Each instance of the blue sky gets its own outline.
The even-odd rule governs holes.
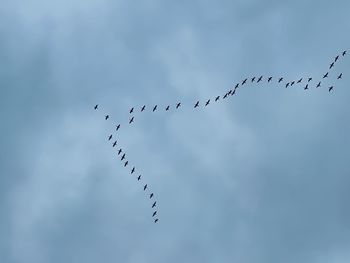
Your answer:
[[[350,21],[348,17],[350,2],[344,1],[166,1],[84,1],[2,0],[0,12],[0,110],[1,121],[0,190],[0,262],[8,263],[75,262],[205,262],[294,262],[341,263],[350,261],[349,158],[349,56],[340,59],[321,88],[304,91],[301,85],[288,89],[276,84],[247,85],[228,100],[193,110],[194,103],[221,95],[245,78],[260,75],[283,76],[287,81],[313,76],[313,85],[321,78],[336,55],[349,48]],[[141,184],[122,165],[107,138],[116,123],[128,121],[131,106],[139,109],[144,104],[150,107],[157,103],[162,111],[135,113],[135,124],[118,132],[118,141],[126,153],[129,161],[144,178]],[[144,181],[148,183],[158,203],[159,223],[153,224],[151,202],[142,189]],[[164,107],[180,101],[184,104],[181,110],[165,112]],[[330,94],[326,88],[332,84],[336,87]],[[104,114],[110,114],[111,121],[104,121]],[[97,112],[92,109],[97,102],[101,106]],[[342,80],[335,79],[342,71]]]

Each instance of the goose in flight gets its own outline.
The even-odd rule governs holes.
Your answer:
[[[312,77],[309,77],[308,80],[309,83],[312,79]]]
[[[128,165],[128,161],[127,160],[124,164],[124,168],[125,167]]]
[[[251,82],[254,82],[256,78],[257,77],[253,77],[252,79],[251,77]]]
[[[153,218],[157,213],[157,211],[155,211],[152,216]]]
[[[308,88],[308,84],[306,84],[306,87],[305,85],[304,90],[307,90]]]
[[[118,155],[120,155],[122,151],[121,147],[118,151]]]
[[[117,145],[117,141],[116,140],[113,144],[113,148],[114,147]]]
[[[176,109],[178,109],[181,105],[180,101],[178,104],[177,102]]]
[[[291,86],[293,86],[295,83],[295,81],[292,81],[290,85]]]
[[[145,191],[147,188],[147,184],[145,184],[143,190]]]
[[[135,171],[135,167],[133,167],[131,171],[131,173],[132,175]]]
[[[205,106],[209,105],[210,101],[210,100],[209,98],[207,102],[206,102]]]
[[[112,137],[112,133],[108,138],[109,142],[111,140],[113,136]]]
[[[333,90],[334,87],[332,86],[329,87],[329,93],[332,89]]]
[[[321,85],[321,81],[317,84],[316,88],[319,88]]]
[[[345,49],[342,54],[342,56],[345,56],[347,52]]]
[[[330,65],[329,69],[330,69],[334,66],[334,62],[333,61]]]
[[[156,201],[152,204],[152,208],[154,208],[156,205]]]
[[[239,83],[237,83],[235,87],[236,90],[239,86]]]
[[[140,174],[137,178],[138,182],[141,178],[141,175]]]
[[[323,75],[323,78],[327,78],[329,73],[328,71],[327,73]]]
[[[342,72],[337,78],[337,79],[341,79],[342,77]]]
[[[285,87],[287,88],[290,84],[289,82],[288,82]]]
[[[153,113],[157,108],[157,105],[155,105],[153,109]]]
[[[124,153],[121,158],[121,160],[122,162],[125,158],[125,153]]]
[[[197,101],[194,107],[195,108],[199,106],[199,101]]]
[[[98,108],[98,104],[96,104],[94,108],[96,111]]]
[[[300,78],[297,82],[297,83],[301,83],[303,78]]]
[[[116,130],[117,132],[120,128],[120,124],[118,124],[116,128]]]
[[[106,115],[105,118],[106,121],[109,117],[109,115]]]
[[[339,59],[339,55],[338,54],[335,58],[335,62]]]
[[[247,79],[247,78],[242,81],[242,85],[244,85],[246,83]]]
[[[134,121],[134,117],[133,117],[129,120],[129,124],[130,124]]]
[[[218,96],[215,98],[215,102],[219,100],[220,96]]]
[[[263,76],[260,76],[257,81],[257,83],[261,81],[262,81]]]
[[[170,107],[169,104],[166,108],[166,111],[168,111]]]
[[[272,79],[272,77],[269,77],[268,80],[269,83]]]
[[[145,105],[143,105],[142,109],[141,107],[141,111],[142,113],[145,109]]]
[[[278,83],[282,82],[283,81],[283,77],[281,77],[280,79],[279,77]]]
[[[134,111],[134,107],[132,107],[129,112],[130,114]]]
[[[158,222],[158,218],[157,217],[154,221],[154,223],[157,223]]]
[[[150,198],[151,200],[154,195],[152,192],[150,195]]]

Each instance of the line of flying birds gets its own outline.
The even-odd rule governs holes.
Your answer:
[[[261,76],[257,77],[246,78],[240,82],[236,83],[233,88],[228,91],[223,95],[219,95],[214,97],[212,101],[218,102],[221,98],[225,99],[236,94],[237,89],[244,86],[249,80],[252,83],[256,82],[257,83],[262,82],[264,77],[262,74]],[[341,54],[336,56],[329,66],[329,72],[328,70],[316,84],[312,85],[316,88],[320,88],[323,80],[329,77],[330,70],[333,68],[341,56],[343,57],[348,53],[345,49]],[[305,82],[304,90],[308,90],[311,86],[313,80],[312,76],[307,78],[303,78],[285,83],[285,88],[291,87],[300,83]],[[154,200],[154,193],[150,191],[148,195],[149,199],[153,199],[151,207],[153,209],[152,216],[154,223],[158,222],[156,206],[157,206],[157,201]],[[128,168],[129,162],[126,158],[126,152],[120,147],[117,152],[118,156],[123,163],[124,168]],[[271,76],[267,77],[268,84],[275,78],[278,84],[284,81],[284,77],[280,77],[276,78]],[[178,109],[182,106],[181,102],[174,103],[174,108]],[[204,107],[206,107],[210,104],[211,100],[210,98],[203,103]],[[198,100],[194,103],[193,108],[198,108],[200,105],[200,101]],[[136,167],[132,166],[130,170],[130,174],[133,175],[136,171]],[[153,113],[158,110],[158,106],[157,104],[151,107]],[[143,187],[143,191],[149,190],[148,184],[144,182]],[[136,110],[134,106],[129,110],[129,114],[133,114]],[[144,105],[140,108],[140,112],[144,112],[146,109],[146,105]],[[165,111],[169,111],[172,105],[168,105],[164,107]],[[337,80],[342,79],[343,73],[337,74]],[[112,147],[117,147],[117,140],[112,141]],[[133,115],[129,120],[129,124],[133,123],[135,118]],[[109,142],[114,138],[112,133],[107,138]],[[135,178],[141,182],[142,175],[140,174]],[[328,91],[330,92],[334,89],[334,85],[328,87]],[[107,120],[110,119],[110,115],[106,114],[103,119]],[[121,127],[120,123],[116,125],[116,131],[118,131]],[[97,110],[99,106],[97,103],[94,107],[95,110]]]

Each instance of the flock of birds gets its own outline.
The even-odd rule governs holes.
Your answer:
[[[331,63],[330,63],[328,71],[322,75],[321,79],[314,83],[312,77],[303,78],[303,77],[292,81],[284,82],[285,78],[280,76],[276,78],[271,76],[265,77],[263,75],[246,78],[240,82],[234,84],[232,88],[222,95],[218,95],[213,98],[210,98],[202,102],[198,100],[193,103],[193,110],[201,106],[206,107],[212,102],[217,102],[228,98],[236,94],[238,89],[246,85],[248,81],[252,83],[263,83],[264,79],[268,84],[274,80],[280,85],[282,85],[286,88],[301,84],[304,90],[307,90],[313,87],[316,88],[321,88],[323,80],[329,77],[329,75],[339,59],[348,53],[345,49],[341,54],[337,55]],[[148,184],[144,182],[141,174],[139,174],[136,178],[138,182],[142,183],[143,189],[147,194],[148,198],[151,200],[152,216],[155,224],[159,221],[157,215],[157,201],[153,193],[149,188]],[[129,169],[131,175],[136,174],[136,167],[129,164],[125,151],[121,147],[117,151],[117,155],[125,168]],[[174,110],[178,110],[182,105],[181,100],[171,105],[164,106],[163,110],[168,111],[174,108]],[[130,117],[128,123],[130,125],[134,122],[137,109],[133,107],[129,109]],[[112,146],[113,148],[117,146],[118,142],[111,133],[107,138],[108,142],[112,142]],[[157,104],[149,108],[154,112],[161,109]],[[115,131],[118,132],[122,125],[118,122],[115,126]],[[139,108],[139,112],[146,112],[146,105],[144,105]],[[342,79],[343,73],[338,73],[336,79],[338,80]],[[330,93],[334,89],[333,85],[326,87]],[[110,115],[108,114],[104,116],[105,121],[110,120]],[[95,111],[99,109],[99,106],[97,103],[94,107]]]

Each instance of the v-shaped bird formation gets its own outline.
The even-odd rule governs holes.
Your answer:
[[[245,78],[241,81],[234,83],[231,89],[227,90],[224,94],[217,95],[211,98],[207,98],[205,101],[195,100],[193,104],[189,106],[196,110],[201,107],[206,108],[210,106],[211,104],[220,102],[228,99],[234,95],[236,95],[238,90],[250,84],[267,83],[270,85],[277,85],[281,87],[288,88],[299,86],[305,90],[326,88],[330,92],[335,89],[335,85],[327,86],[324,85],[325,79],[329,78],[333,72],[336,63],[347,54],[346,49],[333,59],[325,73],[324,72],[316,82],[312,76],[298,78],[294,80],[286,81],[284,76],[266,76],[262,75],[249,77]],[[158,213],[156,197],[142,176],[142,174],[134,165],[130,165],[125,150],[120,147],[117,151],[116,155],[124,167],[129,170],[130,175],[137,174],[135,177],[141,185],[143,190],[151,201],[150,206],[152,210],[151,217],[156,224],[159,220],[157,216]],[[130,118],[129,119],[128,124],[115,123],[115,132],[118,132],[122,127],[126,127],[132,125],[136,119],[135,117],[136,111],[143,114],[147,112],[153,113],[161,110],[168,112],[172,110],[179,110],[184,106],[180,100],[170,105],[162,105],[158,104],[150,106],[143,105],[139,107],[133,107],[129,109]],[[115,148],[118,144],[118,140],[114,139],[116,135],[112,133],[106,137],[108,142],[112,141],[112,147]],[[337,81],[341,80],[344,73],[338,72],[335,79]],[[111,120],[109,114],[104,116],[105,121]],[[94,107],[95,111],[99,109],[99,106],[97,103]]]

